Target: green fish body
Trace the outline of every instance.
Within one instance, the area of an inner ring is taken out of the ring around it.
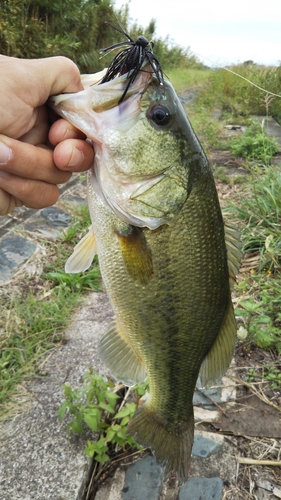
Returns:
[[[124,101],[118,105],[118,96],[124,91],[125,75],[108,83],[93,87],[81,93],[81,102],[78,94],[60,103],[55,97],[52,107],[85,132],[94,142],[96,159],[88,178],[88,200],[92,223],[92,232],[74,252],[67,265],[66,270],[72,272],[86,268],[94,253],[98,254],[102,276],[116,317],[100,342],[99,355],[117,379],[130,386],[148,377],[150,385],[149,400],[137,410],[128,427],[128,433],[134,436],[137,442],[152,449],[159,463],[165,467],[167,473],[174,471],[182,482],[187,479],[194,434],[193,395],[198,375],[204,385],[211,384],[223,374],[231,361],[236,337],[236,325],[231,300],[229,279],[233,278],[239,266],[240,252],[236,231],[224,224],[213,177],[207,159],[172,86],[166,80],[163,88],[152,73],[140,73]],[[89,113],[89,101],[92,107]]]

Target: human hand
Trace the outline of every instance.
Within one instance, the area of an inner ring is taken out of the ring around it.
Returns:
[[[88,169],[93,161],[93,148],[84,140],[85,136],[66,121],[60,119],[50,127],[49,114],[46,102],[50,95],[66,92],[75,92],[83,89],[78,69],[73,62],[66,58],[60,57],[32,60],[22,60],[8,57],[0,56],[0,114],[1,118],[0,131],[0,215],[7,214],[17,206],[24,205],[28,207],[39,208],[51,205],[58,199],[59,191],[57,185],[67,181],[73,171],[83,171]]]

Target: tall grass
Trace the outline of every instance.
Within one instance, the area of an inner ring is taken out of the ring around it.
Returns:
[[[241,116],[248,116],[252,114],[264,115],[268,114],[281,121],[281,67],[266,67],[255,65],[246,65],[242,64],[237,66],[233,66],[229,68],[238,74],[254,83],[256,85],[266,90],[265,92],[236,75],[224,69],[213,70],[198,99],[199,104],[210,109],[217,107],[221,109],[224,115]],[[280,95],[280,98],[275,96],[267,97],[267,91]]]
[[[251,182],[251,187],[247,186],[245,191],[241,194],[238,206],[233,204],[233,209],[239,218],[243,220],[244,226],[242,237],[244,252],[254,252],[259,251],[261,256],[260,263],[260,270],[266,268],[272,271],[281,271],[281,234],[280,230],[281,224],[281,172],[279,167],[270,166],[265,169],[259,168],[254,169]]]
[[[212,73],[212,70],[204,68],[190,68],[168,68],[165,73],[177,92],[181,92],[188,89],[196,89],[203,86],[209,79]]]

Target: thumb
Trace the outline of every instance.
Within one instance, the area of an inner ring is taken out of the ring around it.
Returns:
[[[54,95],[69,92],[77,92],[84,89],[81,82],[79,69],[73,61],[63,56],[57,56],[48,58],[33,60],[29,60],[28,62],[31,66],[30,70],[34,69],[38,86],[37,88],[40,89],[39,104],[43,104],[46,102],[50,95]]]

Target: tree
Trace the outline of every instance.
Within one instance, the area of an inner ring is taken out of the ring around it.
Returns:
[[[30,58],[45,57],[56,55],[62,55],[72,58],[78,65],[82,72],[95,72],[103,67],[104,63],[99,60],[99,49],[120,40],[120,35],[104,24],[105,20],[116,24],[112,0],[33,0],[29,1],[23,0],[1,0],[0,5],[0,52],[9,56]],[[126,10],[122,10],[120,13],[126,25]]]

